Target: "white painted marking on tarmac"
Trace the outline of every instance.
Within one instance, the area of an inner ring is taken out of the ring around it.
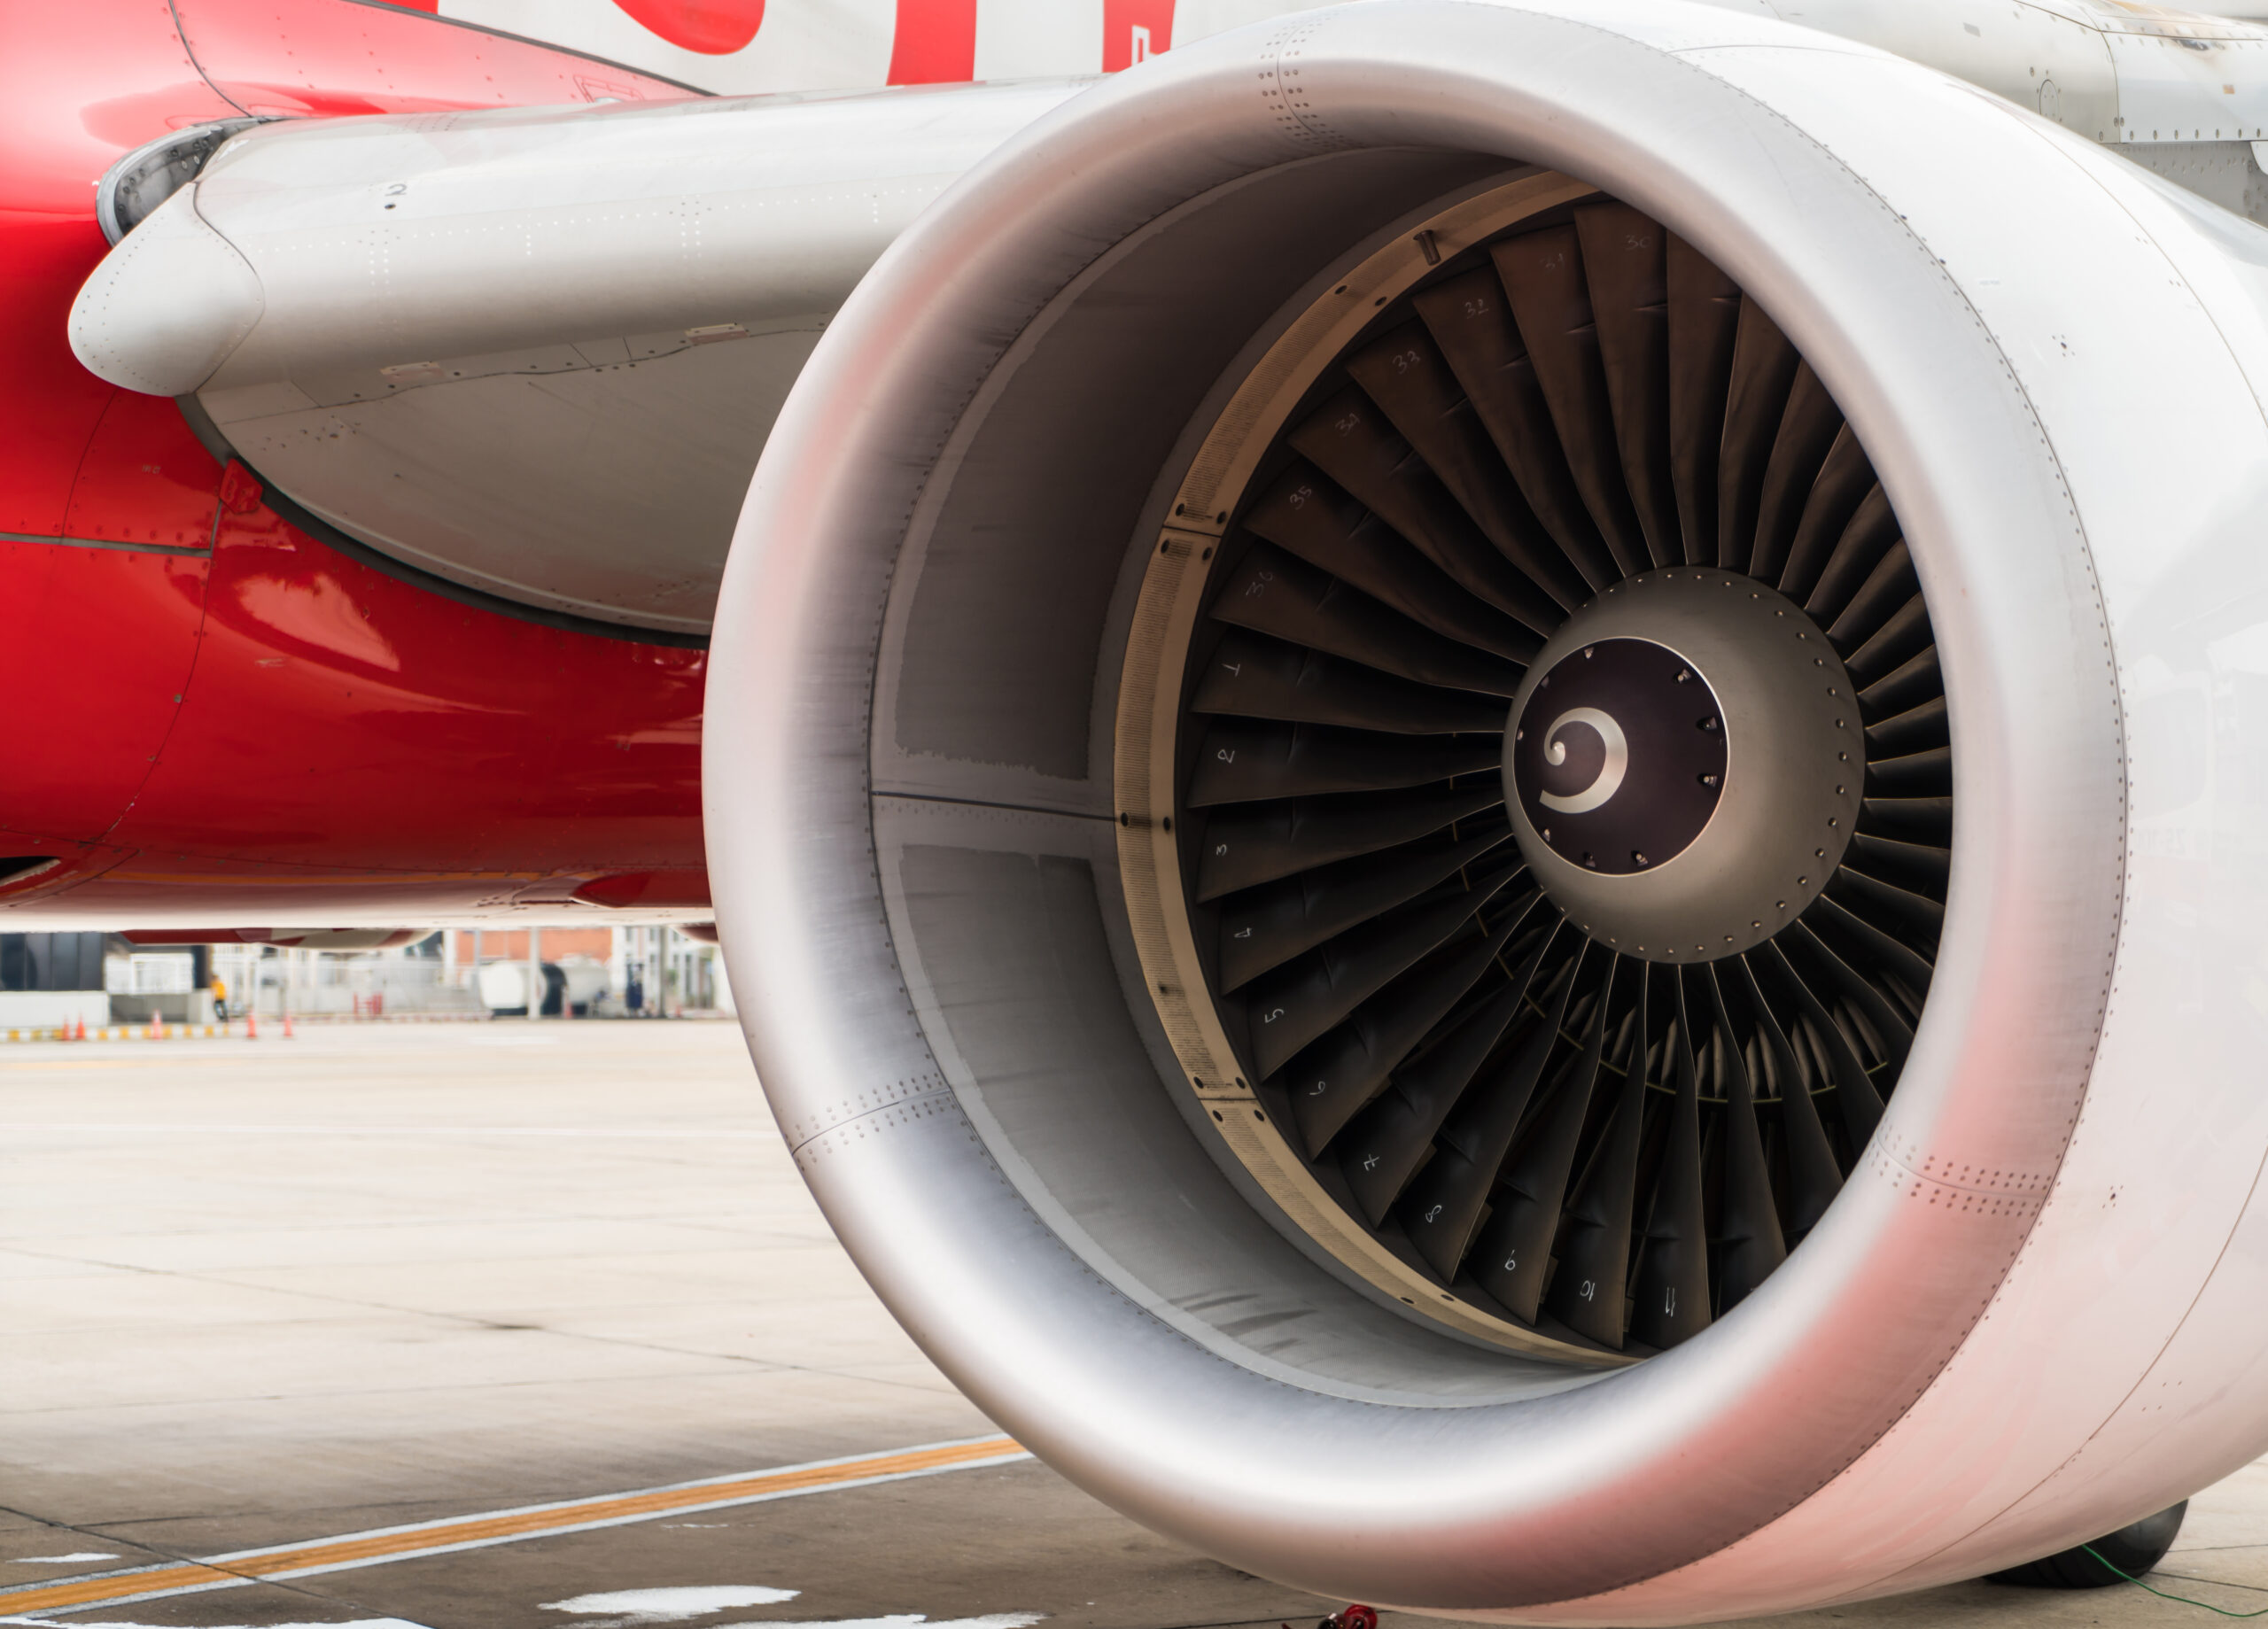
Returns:
[[[396,1617],[371,1619],[336,1620],[327,1623],[273,1624],[259,1625],[213,1625],[210,1629],[428,1629],[428,1626]],[[167,1629],[167,1626],[121,1621],[89,1622],[73,1619],[72,1629]],[[44,1617],[0,1617],[0,1625],[39,1625],[41,1629],[55,1629],[54,1620]]]
[[[588,1594],[563,1601],[542,1603],[544,1610],[582,1615],[613,1615],[607,1625],[582,1625],[579,1629],[627,1629],[633,1625],[679,1623],[730,1609],[775,1604],[796,1599],[800,1591],[762,1586],[705,1586],[646,1588]]]
[[[998,1614],[932,1622],[924,1614],[901,1614],[877,1617],[800,1622],[776,1620],[749,1620],[739,1624],[717,1625],[715,1629],[1028,1629],[1044,1620],[1045,1614],[1024,1612]]]
[[[62,1555],[16,1557],[6,1564],[52,1564],[85,1563],[117,1559],[119,1553],[105,1552],[75,1552]]]

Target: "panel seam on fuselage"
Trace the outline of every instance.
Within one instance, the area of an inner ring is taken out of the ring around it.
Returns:
[[[18,533],[0,531],[0,542],[26,543],[202,558],[210,558],[214,552],[212,547],[183,547],[89,539],[62,535]]]

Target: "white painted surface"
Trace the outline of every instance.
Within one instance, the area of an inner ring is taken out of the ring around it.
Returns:
[[[92,1029],[105,1027],[112,1021],[109,993],[103,991],[0,991],[0,1032],[13,1028],[50,1028],[65,1023],[74,1025],[82,1020]]]

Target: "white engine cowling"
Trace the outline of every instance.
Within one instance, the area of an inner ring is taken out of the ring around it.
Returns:
[[[1657,0],[1559,7],[1399,0],[1306,14],[1178,50],[1068,103],[981,165],[890,248],[824,337],[763,455],[725,578],[710,695],[706,810],[721,927],[757,1065],[808,1181],[874,1288],[944,1370],[1004,1426],[1095,1496],[1240,1567],[1324,1594],[1533,1623],[1664,1624],[1781,1610],[1969,1578],[2075,1544],[2177,1501],[2268,1447],[2268,1225],[2251,1198],[2264,1152],[2261,852],[2248,834],[2268,747],[2268,551],[2261,547],[2268,237],[2024,111],[1903,60],[1764,19]],[[1614,639],[1690,654],[1671,622],[1614,623],[1654,583],[1740,597],[1828,639],[1860,718],[1797,716],[1745,625],[1691,611],[1721,785],[1666,855],[1575,853],[1508,762],[1542,679]],[[1465,916],[1371,978],[1317,903],[1366,849],[1314,849],[1290,906],[1282,867],[1208,882],[1196,839],[1231,829],[1192,777],[1220,718],[1449,758],[1275,790],[1379,799],[1438,772],[1447,837],[1387,823],[1420,879],[1388,903],[1415,913],[1466,888]],[[1520,490],[1548,532],[1552,488],[1584,539],[1513,580],[1512,523],[1443,521],[1501,558],[1428,547],[1392,493],[1471,494],[1439,449],[1484,444],[1396,420],[1370,477],[1331,464],[1325,409],[1385,407],[1396,334],[1451,367],[1513,472],[1528,469],[1445,330],[1455,278],[1511,300],[1546,386],[1557,355],[1588,358],[1589,404],[1548,391],[1563,466]],[[1317,566],[1262,509],[1315,468],[1405,551],[1376,603],[1317,578],[1306,647],[1222,598]],[[1370,1207],[1345,1142],[1386,1092],[1405,1110],[1486,997],[1499,1098],[1434,1114],[1416,1177],[1466,1220],[1444,1252],[1407,1185]],[[1668,229],[1669,292],[1549,337],[1518,257],[1578,245],[1602,312],[1610,237]],[[1869,648],[1899,613],[1933,639],[1939,782],[1899,781]],[[1830,866],[1779,901],[1718,885],[1786,837],[1775,813],[1816,746]],[[1418,1014],[1342,1114],[1302,1111],[1303,1067],[1402,991]],[[1560,1105],[1572,1105],[1532,1294],[1470,1253],[1513,1227]],[[1831,435],[1879,479],[1874,543],[1845,502],[1825,571],[1793,563],[1834,469]],[[1227,639],[1291,662],[1278,703],[1207,690]],[[1224,935],[1279,907],[1309,912],[1275,965],[1239,974]],[[1580,1253],[1623,1250],[1604,1324],[1570,1299]],[[1262,1034],[1287,967],[1315,1018],[1294,1048]],[[1597,1209],[1626,1112],[1631,1176],[1616,1234]],[[1680,351],[1703,297],[1753,314]],[[1706,943],[1635,945],[1654,902]],[[1391,681],[1332,665],[1389,628]],[[1822,1210],[1803,1199],[1803,1148],[1833,1155]],[[1735,460],[1766,380],[1778,427]],[[1431,1008],[1410,993],[1455,962],[1463,981]]]

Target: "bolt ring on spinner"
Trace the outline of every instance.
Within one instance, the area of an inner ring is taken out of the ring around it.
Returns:
[[[1301,1230],[1372,1287],[1470,1337],[1583,1364],[1616,1363],[1687,1339],[1762,1282],[1825,1212],[1896,1085],[1929,983],[1949,869],[1952,793],[1945,702],[1927,612],[1893,511],[1837,405],[1762,309],[1705,260],[1635,211],[1563,175],[1527,175],[1448,208],[1298,318],[1219,420],[1195,467],[1242,472],[1219,539],[1168,525],[1146,594],[1172,597],[1177,640],[1122,689],[1121,744],[1174,741],[1169,850],[1126,827],[1121,855],[1138,892],[1157,891],[1165,920],[1135,939],[1169,1028],[1196,1023],[1217,1062],[1191,1078],[1218,1136]],[[1378,291],[1350,314],[1353,284]]]

